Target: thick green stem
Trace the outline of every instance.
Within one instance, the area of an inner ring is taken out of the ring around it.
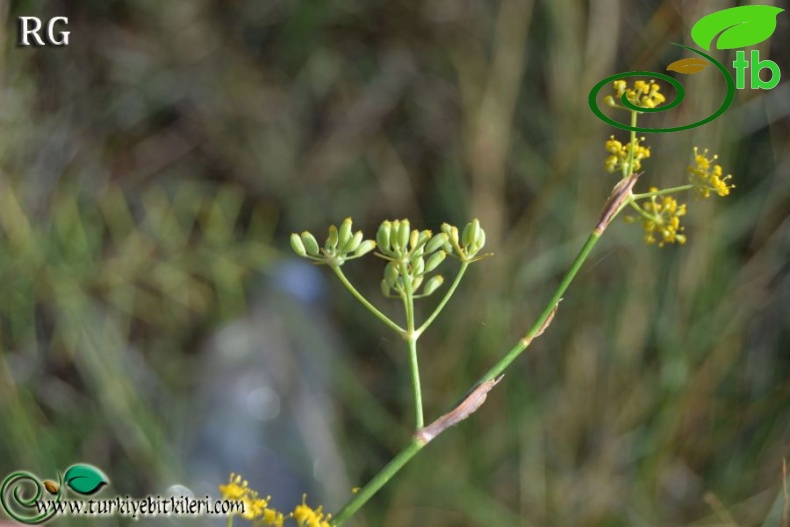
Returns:
[[[450,287],[441,301],[434,311],[429,317],[421,326],[417,331],[418,336],[422,334],[438,316],[454,293],[470,264],[467,262],[463,262],[460,267],[459,271]]]
[[[341,525],[352,516],[373,496],[404,466],[426,445],[415,438],[391,461],[366,485],[358,492],[354,496],[331,520],[331,525],[336,527]]]
[[[338,277],[343,284],[352,294],[360,302],[375,316],[400,335],[405,335],[406,331],[397,324],[382,313],[358,292],[346,277],[339,266],[334,265],[330,267]]]
[[[476,382],[473,386],[477,386],[496,377],[510,365],[529,345],[533,338],[543,330],[553,313],[558,303],[599,239],[601,235],[593,231],[590,235],[556,290],[535,323],[525,336],[501,360]],[[424,442],[414,438],[407,447],[403,450],[388,464],[359,492],[346,504],[332,520],[332,526],[338,527],[358,510],[388,481],[423,448]]]

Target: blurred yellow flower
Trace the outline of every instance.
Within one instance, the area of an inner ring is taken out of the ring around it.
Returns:
[[[303,496],[302,504],[297,505],[292,515],[294,519],[298,522],[299,527],[330,527],[329,521],[332,515],[325,515],[322,511],[322,507],[320,506],[316,509],[312,509],[305,501],[307,496]]]
[[[625,93],[627,100],[636,106],[646,108],[654,108],[666,102],[666,98],[660,91],[660,86],[653,80],[646,81],[640,80],[634,81],[633,88],[629,88],[626,80],[618,79],[613,84],[614,96],[610,95],[604,98],[605,104],[613,107],[624,108],[617,104]]]
[[[266,525],[278,527],[282,527],[285,519],[284,515],[273,509],[267,507],[269,498],[263,499],[258,497],[258,493],[248,487],[248,482],[238,475],[231,473],[228,484],[219,485],[219,490],[225,500],[240,501],[244,504],[243,512],[237,514],[246,520],[259,520],[255,525]]]
[[[627,166],[631,152],[633,152],[633,170],[638,172],[641,168],[641,160],[646,159],[650,157],[650,148],[639,144],[644,141],[644,137],[637,139],[635,143],[628,143],[624,145],[612,135],[609,140],[605,142],[605,149],[610,154],[605,160],[605,167],[608,172],[614,172]]]
[[[733,176],[729,175],[723,177],[723,170],[721,166],[713,163],[719,158],[716,154],[708,158],[708,150],[706,149],[700,153],[698,147],[694,147],[694,165],[689,165],[688,170],[690,176],[689,180],[695,191],[698,198],[704,199],[709,197],[713,191],[720,196],[727,196],[735,186],[727,183]]]
[[[657,244],[661,247],[668,243],[677,243],[683,245],[686,241],[686,236],[681,234],[684,229],[680,224],[680,217],[686,215],[686,205],[677,203],[675,199],[670,196],[665,196],[659,201],[658,197],[652,196],[641,206],[642,214],[642,225],[645,232],[644,241],[649,244]],[[651,188],[649,192],[657,192],[658,188]],[[634,222],[632,217],[627,219]]]

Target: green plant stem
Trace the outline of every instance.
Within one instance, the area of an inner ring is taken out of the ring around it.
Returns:
[[[400,335],[404,336],[407,331],[402,328],[396,323],[382,313],[358,292],[346,277],[339,266],[333,266],[330,267],[344,285],[352,294],[360,302],[375,316]]]
[[[414,301],[414,297],[411,280],[408,277],[408,270],[405,262],[401,267],[404,285],[404,290],[403,299],[407,322],[406,337],[409,354],[410,373],[415,411],[415,426],[417,431],[423,427],[424,423],[421,387],[417,350],[417,342],[418,336],[415,332]]]
[[[229,515],[227,521],[226,527],[232,527],[233,525],[233,515]]]
[[[636,200],[665,195],[689,190],[694,188],[696,186],[689,184],[663,189],[656,191],[638,194],[634,194],[632,197],[633,200]]]
[[[599,234],[592,232],[579,252],[549,301],[536,321],[527,333],[507,354],[479,379],[475,385],[498,377],[528,346],[544,327],[552,313],[581,267],[600,238]]]
[[[655,221],[655,218],[649,214],[636,203],[634,197],[628,201],[628,205],[629,205],[638,213],[647,220],[651,221]]]
[[[630,145],[628,159],[623,171],[623,178],[626,178],[633,174],[635,148],[637,139],[635,130],[630,130]],[[636,127],[637,123],[637,112],[632,110],[631,111],[631,127]]]
[[[354,496],[332,519],[330,523],[336,527],[341,525],[352,516],[372,497],[425,446],[425,444],[413,438],[409,445],[399,453],[383,468],[358,492]]]
[[[635,130],[630,130],[630,139],[631,147],[629,156],[628,169],[628,174],[625,176],[629,176],[633,174],[634,164],[635,149],[637,144],[637,136]],[[636,127],[637,123],[638,116],[636,111],[631,111],[631,127]]]
[[[498,376],[528,347],[533,338],[541,332],[558,303],[583,264],[600,238],[599,234],[592,232],[574,260],[570,268],[565,275],[541,314],[525,336],[499,361],[472,386],[477,386]],[[354,514],[386,483],[425,446],[419,439],[413,438],[411,442],[344,506],[332,520],[331,524],[335,527],[339,526]]]
[[[421,387],[418,360],[416,343],[417,337],[412,335],[408,338],[409,356],[410,367],[412,387],[414,401],[416,429],[418,430],[424,426],[423,408],[422,404]]]
[[[453,295],[465,273],[469,266],[469,262],[462,262],[460,269],[453,282],[443,298],[432,314],[429,317],[420,327],[416,332],[419,337],[422,333],[427,329],[440,313]]]

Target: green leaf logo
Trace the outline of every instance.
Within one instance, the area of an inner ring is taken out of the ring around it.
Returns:
[[[98,469],[90,465],[84,464],[76,464],[69,467],[64,475],[63,480],[66,485],[74,491],[80,494],[86,495],[90,495],[95,493],[103,486],[109,483],[107,477]]]
[[[772,6],[760,5],[747,5],[722,10],[708,15],[699,20],[692,28],[691,35],[695,43],[705,50],[710,50],[712,44],[715,37],[720,34],[715,48],[722,49],[729,49],[740,48],[755,45],[769,38],[776,29],[776,18],[783,9]]]

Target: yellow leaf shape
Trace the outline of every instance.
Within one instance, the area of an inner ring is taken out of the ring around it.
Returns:
[[[674,71],[683,74],[696,74],[708,67],[709,63],[703,59],[697,58],[686,58],[673,62],[667,67],[667,71]]]

